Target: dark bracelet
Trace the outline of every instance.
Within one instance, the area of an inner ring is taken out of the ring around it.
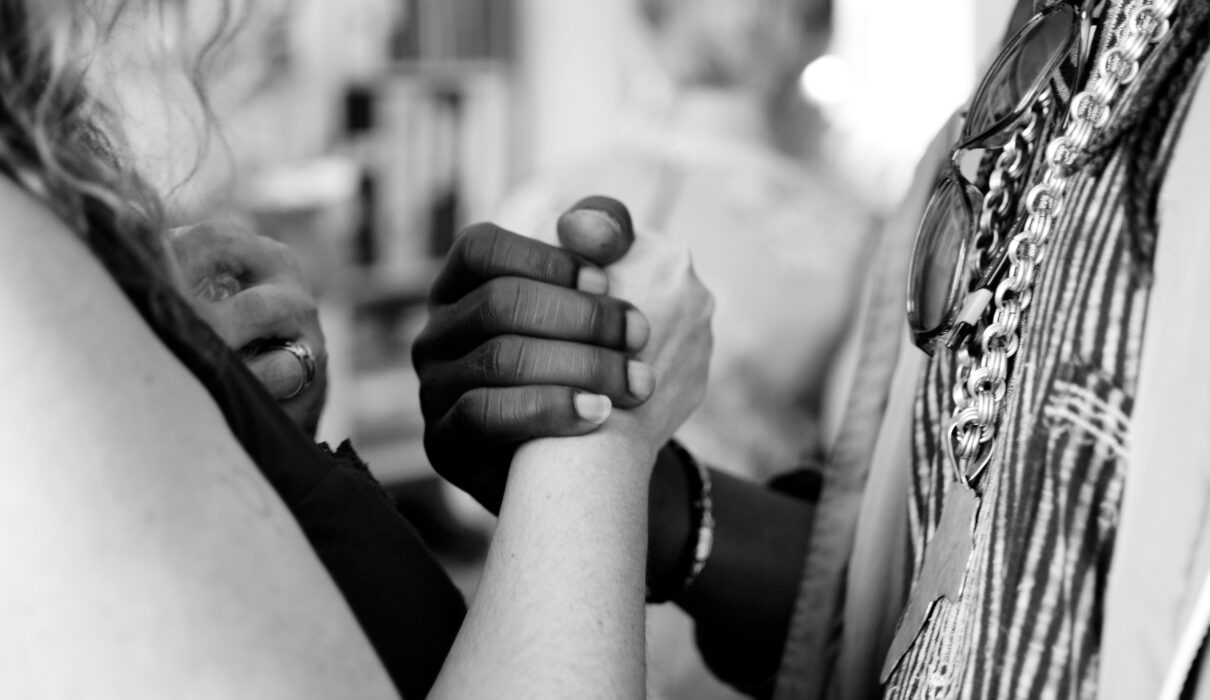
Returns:
[[[666,446],[677,458],[696,494],[691,507],[691,538],[687,543],[673,570],[662,582],[654,582],[648,577],[647,602],[654,604],[669,602],[686,590],[699,576],[707,563],[713,547],[714,525],[711,482],[708,470],[677,442],[673,439]]]

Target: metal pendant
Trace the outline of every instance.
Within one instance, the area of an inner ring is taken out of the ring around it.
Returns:
[[[898,625],[881,673],[881,682],[885,683],[918,637],[939,600],[944,598],[954,603],[960,596],[967,566],[973,549],[973,532],[980,500],[975,491],[960,483],[951,482],[945,496],[939,525],[927,544],[920,574]]]

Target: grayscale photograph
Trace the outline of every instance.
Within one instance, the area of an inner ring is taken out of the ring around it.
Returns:
[[[1191,310],[1210,295],[1210,0],[0,0],[0,435],[12,473],[0,487],[0,698],[11,700],[1210,700],[1210,372],[1210,313]]]

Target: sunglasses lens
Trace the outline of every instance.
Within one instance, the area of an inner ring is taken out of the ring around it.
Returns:
[[[916,333],[927,333],[941,326],[957,302],[961,267],[964,263],[965,247],[973,221],[971,205],[962,186],[954,178],[946,178],[938,186],[925,212],[917,237],[909,271],[909,318]]]
[[[1065,4],[1055,7],[1031,20],[1006,46],[980,85],[971,103],[964,129],[963,142],[978,141],[982,147],[1001,147],[1011,136],[1010,131],[1003,128],[1005,122],[1019,116],[1031,106],[1037,95],[1049,85],[1053,97],[1060,106],[1069,104],[1080,68],[1080,19],[1071,7]]]

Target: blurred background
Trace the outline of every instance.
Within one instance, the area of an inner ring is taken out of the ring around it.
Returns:
[[[1013,3],[995,0],[576,0],[260,0],[248,4],[237,35],[214,66],[209,98],[222,129],[203,155],[166,150],[152,132],[181,127],[179,115],[134,131],[133,141],[146,137],[145,166],[171,195],[171,217],[182,224],[235,209],[299,251],[319,295],[331,358],[331,397],[320,430],[321,439],[353,442],[467,591],[473,591],[492,520],[436,480],[426,462],[410,342],[424,322],[426,290],[459,228],[488,218],[525,234],[585,194],[606,194],[624,200],[640,225],[688,241],[703,280],[717,294],[716,350],[707,402],[679,437],[711,464],[761,478],[827,452],[832,370],[881,217],[897,203],[927,142],[966,97],[1000,34]],[[686,620],[669,605],[651,614],[652,697],[735,698],[701,669]]]

